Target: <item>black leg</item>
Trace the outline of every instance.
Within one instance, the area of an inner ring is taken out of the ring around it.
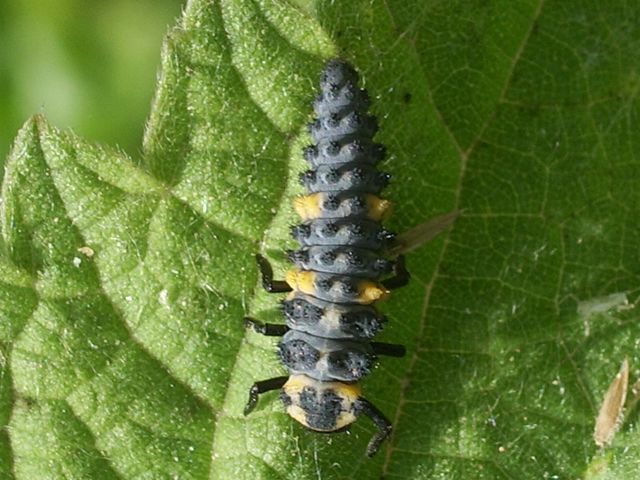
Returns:
[[[289,326],[282,324],[276,324],[264,323],[250,317],[244,317],[244,324],[246,328],[251,328],[255,332],[267,336],[282,336],[289,331]]]
[[[258,401],[259,395],[266,392],[279,389],[285,384],[289,377],[285,376],[277,377],[257,382],[253,384],[249,391],[249,398],[244,409],[244,415],[248,415],[255,407]]]
[[[392,423],[385,417],[383,413],[367,400],[363,398],[358,398],[358,405],[360,409],[359,413],[364,415],[371,419],[378,429],[378,431],[370,441],[367,447],[366,453],[368,457],[372,457],[378,450],[383,441],[391,435],[392,429]]]
[[[405,264],[405,259],[404,255],[399,255],[396,260],[394,267],[394,276],[382,281],[382,283],[388,290],[399,288],[407,285],[410,279],[410,274],[407,270]]]
[[[262,278],[262,285],[265,290],[270,293],[277,293],[290,292],[292,289],[286,281],[277,280],[273,280],[273,270],[268,260],[260,254],[256,254],[255,258],[256,258]]]
[[[375,354],[380,355],[400,358],[406,356],[406,349],[403,345],[386,343],[382,342],[371,342],[371,345]]]

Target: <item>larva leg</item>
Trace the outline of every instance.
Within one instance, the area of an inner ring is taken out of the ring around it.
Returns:
[[[368,457],[372,457],[379,449],[382,442],[390,436],[392,431],[392,424],[381,411],[377,409],[374,405],[364,398],[360,397],[357,401],[357,405],[359,409],[359,414],[363,414],[372,420],[378,429],[378,431],[372,438],[367,446],[366,453]]]
[[[371,342],[371,346],[375,354],[378,355],[400,358],[406,356],[406,350],[405,346],[397,344],[386,343],[382,342]]]
[[[257,253],[255,257],[262,277],[262,285],[265,290],[270,293],[277,293],[290,292],[292,289],[286,281],[282,280],[273,280],[273,271],[268,259]]]
[[[410,274],[407,270],[405,264],[405,259],[404,255],[399,255],[396,260],[394,267],[394,276],[382,281],[382,283],[388,290],[399,288],[407,285],[410,279]]]
[[[258,320],[254,319],[250,317],[244,317],[244,324],[246,328],[251,328],[255,332],[267,336],[283,336],[289,329],[288,325],[280,324],[276,324],[264,323]]]
[[[257,382],[253,384],[249,391],[249,398],[244,409],[244,415],[248,415],[255,407],[258,401],[258,398],[260,394],[275,390],[282,388],[288,379],[288,376],[281,376]]]

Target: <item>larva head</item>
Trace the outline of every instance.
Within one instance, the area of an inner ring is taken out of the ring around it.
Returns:
[[[281,398],[286,408],[288,414],[309,429],[322,432],[333,432],[345,428],[357,419],[358,409],[358,403],[361,391],[357,384],[347,384],[339,382],[320,382],[304,375],[292,375],[282,388]]]

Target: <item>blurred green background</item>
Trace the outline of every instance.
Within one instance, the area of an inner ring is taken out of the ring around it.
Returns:
[[[155,88],[155,81],[160,62],[160,49],[164,35],[180,13],[184,2],[176,0],[0,0],[0,165],[3,165],[17,130],[33,114],[42,113],[57,127],[72,129],[89,140],[119,146],[135,158],[140,153],[143,129]]]

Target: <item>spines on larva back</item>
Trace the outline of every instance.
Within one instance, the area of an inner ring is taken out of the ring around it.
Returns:
[[[292,228],[292,233],[303,248],[288,253],[289,259],[298,267],[286,277],[294,292],[283,304],[287,324],[291,329],[280,344],[280,354],[283,362],[293,374],[304,374],[319,380],[356,381],[368,372],[370,365],[363,362],[373,354],[364,344],[381,330],[385,318],[371,305],[387,293],[377,279],[390,272],[392,263],[382,255],[393,235],[382,227],[381,220],[389,203],[377,196],[389,181],[389,175],[376,169],[376,164],[384,157],[385,147],[372,141],[377,129],[376,119],[367,113],[369,98],[367,92],[358,86],[358,75],[350,65],[340,60],[332,60],[322,74],[320,84],[321,92],[313,104],[317,118],[309,125],[311,135],[316,143],[306,148],[304,153],[312,168],[300,175],[300,181],[309,194],[295,199],[295,207],[305,222]]]
[[[374,251],[361,248],[349,247],[338,250],[333,246],[314,245],[303,249],[288,252],[289,259],[301,269],[361,277],[370,277],[373,271],[376,277],[391,271],[392,264],[389,260],[382,258]]]
[[[352,162],[335,165],[329,165],[325,164],[319,165],[314,169],[308,170],[300,174],[300,183],[306,187],[307,191],[313,193],[323,191],[327,191],[336,192],[348,190],[365,193],[377,193],[387,186],[390,177],[387,173],[377,171],[373,165],[369,164],[364,164],[354,167]]]
[[[312,136],[316,143],[306,148],[303,154],[313,167],[351,162],[374,165],[384,158],[385,152],[384,146],[374,143],[372,139],[377,130],[377,120],[366,113],[369,105],[369,98],[366,91],[358,87],[358,76],[355,70],[347,63],[341,60],[331,60],[322,73],[320,84],[321,92],[314,102],[314,108],[317,118],[309,127]]]
[[[294,374],[303,374],[321,381],[331,381],[354,382],[359,380],[370,372],[373,367],[375,360],[371,346],[365,342],[343,339],[333,339],[321,337],[294,330],[288,330],[279,346],[279,355],[284,365]]]
[[[340,219],[318,219],[300,224],[291,227],[291,234],[302,246],[323,245],[350,245],[373,250],[384,250],[396,236],[387,230],[378,222],[371,220],[347,218]]]
[[[372,141],[377,129],[376,119],[367,113],[369,98],[367,91],[358,87],[358,75],[354,68],[343,60],[335,59],[328,63],[321,75],[320,86],[321,92],[313,104],[317,117],[310,125],[310,132],[316,143],[306,148],[304,153],[312,168],[300,175],[300,181],[310,195],[296,198],[295,207],[305,222],[293,228],[292,233],[302,246],[322,245],[359,247],[378,251],[384,249],[394,236],[380,226],[380,221],[388,211],[389,203],[376,195],[389,183],[389,174],[378,171],[374,166],[384,157],[385,147]],[[375,277],[380,273],[370,269],[370,276]]]
[[[366,340],[373,337],[382,330],[386,318],[370,305],[343,305],[325,301],[300,293],[296,293],[283,302],[283,310],[287,324],[291,329],[308,333],[321,337],[330,338],[349,338],[359,340]]]

